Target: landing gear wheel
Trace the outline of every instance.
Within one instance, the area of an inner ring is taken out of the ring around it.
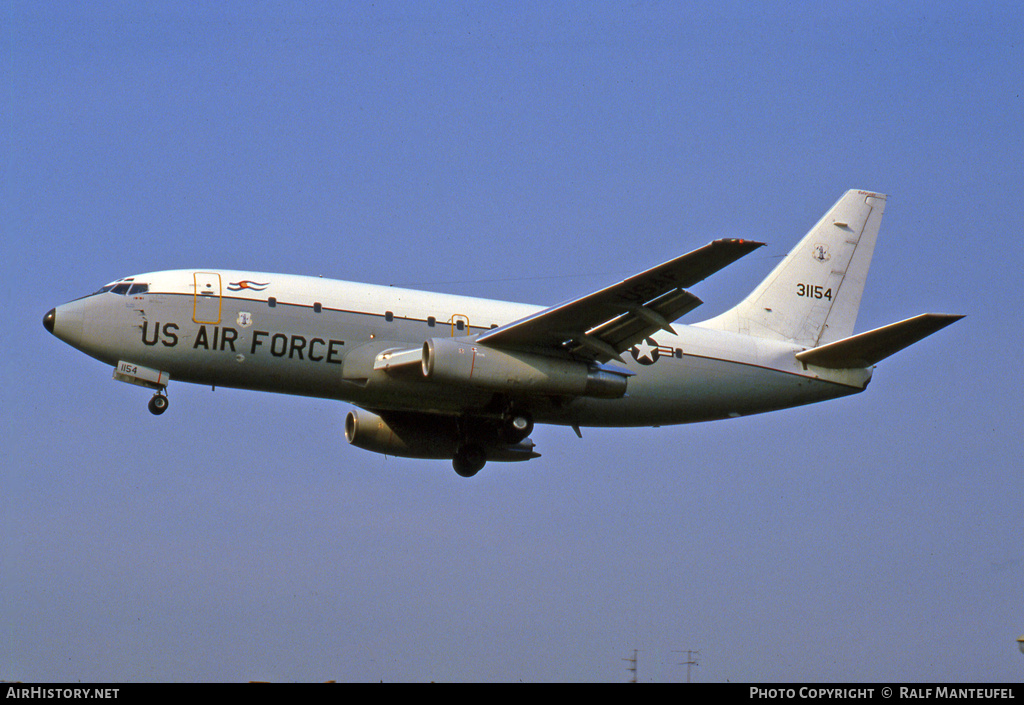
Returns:
[[[462,477],[473,477],[483,468],[486,463],[486,454],[483,448],[478,445],[472,444],[467,444],[460,448],[453,459],[453,467],[456,473]]]
[[[169,405],[169,400],[165,395],[158,393],[152,397],[148,405],[149,411],[154,415],[161,415],[166,411]]]
[[[504,440],[510,444],[516,444],[528,437],[533,430],[534,424],[531,415],[525,413],[513,413],[505,417],[502,422],[502,435]]]

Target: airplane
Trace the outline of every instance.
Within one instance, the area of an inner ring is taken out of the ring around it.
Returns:
[[[687,326],[675,322],[703,302],[687,289],[764,244],[746,239],[720,239],[598,291],[548,307],[285,274],[210,269],[162,271],[125,277],[44,314],[44,327],[56,337],[113,368],[113,379],[155,389],[148,409],[157,416],[167,411],[170,380],[341,400],[357,407],[345,416],[346,441],[359,448],[399,457],[450,460],[457,474],[471,478],[489,461],[516,462],[540,457],[530,436],[536,423],[569,426],[582,438],[582,427],[660,426],[732,418],[819,402],[861,392],[867,387],[876,363],[963,317],[930,312],[859,334],[853,331],[887,196],[866,190],[848,190],[755,290],[728,312]]]

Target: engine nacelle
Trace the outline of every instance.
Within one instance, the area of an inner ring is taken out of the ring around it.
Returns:
[[[520,352],[509,352],[469,342],[443,338],[435,338],[425,342],[423,347],[422,370],[425,378],[436,381],[469,386],[500,392],[594,397],[601,398],[619,398],[626,394],[627,376],[577,362]]]
[[[457,425],[454,420],[441,416],[424,416],[415,423],[389,423],[379,416],[365,411],[352,411],[347,414],[345,422],[345,437],[350,444],[363,449],[394,456],[424,459],[452,459],[457,449]]]
[[[351,445],[367,450],[392,456],[422,459],[453,459],[464,444],[471,442],[482,450],[487,460],[503,462],[525,461],[539,456],[533,449],[535,444],[528,438],[514,444],[503,443],[498,434],[498,427],[481,420],[472,428],[460,428],[457,418],[432,414],[398,414],[386,421],[378,415],[362,410],[348,412],[345,422],[345,437]]]

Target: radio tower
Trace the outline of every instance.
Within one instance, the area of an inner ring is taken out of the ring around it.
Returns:
[[[637,679],[638,649],[633,649],[633,658],[623,658],[623,660],[631,664],[627,669],[632,675],[630,682],[633,683],[638,683]]]
[[[687,665],[687,683],[691,683],[690,675],[692,666],[699,666],[698,662],[695,658],[695,656],[700,654],[700,650],[683,650],[681,651],[674,651],[674,653],[683,653],[687,654],[687,660],[678,664],[679,665]]]

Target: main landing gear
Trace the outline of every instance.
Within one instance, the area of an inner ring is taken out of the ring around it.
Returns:
[[[533,430],[534,424],[531,415],[525,412],[512,411],[503,418],[501,429],[504,440],[510,444],[516,444],[528,437]]]
[[[148,404],[148,408],[151,413],[158,416],[164,413],[167,409],[169,405],[169,401],[164,391],[165,390],[160,390],[152,397]]]
[[[453,467],[455,471],[459,476],[467,478],[475,476],[486,464],[487,457],[484,448],[477,444],[473,443],[467,443],[459,448],[453,460]]]
[[[510,407],[498,418],[475,423],[464,419],[460,422],[461,443],[452,461],[455,472],[462,477],[474,477],[485,465],[488,458],[488,449],[502,448],[518,444],[525,440],[533,430],[534,424],[531,414],[523,410]]]

